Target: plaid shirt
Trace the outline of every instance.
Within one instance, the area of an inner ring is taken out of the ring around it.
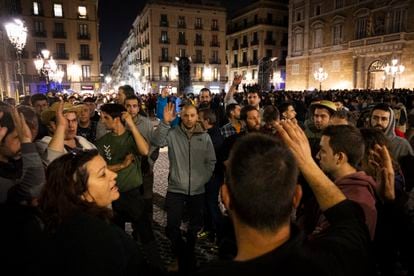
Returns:
[[[237,132],[236,130],[230,122],[223,126],[220,130],[223,137],[226,138],[235,134],[237,134]],[[240,131],[244,130],[243,129],[243,127],[242,127]]]

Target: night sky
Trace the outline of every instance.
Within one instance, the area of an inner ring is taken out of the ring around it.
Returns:
[[[102,69],[103,73],[107,73],[114,60],[118,54],[122,43],[127,37],[128,34],[134,20],[144,6],[146,2],[145,0],[104,0],[99,2],[99,10],[98,10],[100,22],[99,28],[100,28],[101,55],[103,64]],[[222,0],[222,2],[228,10],[233,10],[238,4],[241,8],[252,0]]]

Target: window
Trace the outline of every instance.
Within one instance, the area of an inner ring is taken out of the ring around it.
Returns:
[[[86,6],[78,6],[78,18],[81,19],[87,19],[87,10]]]
[[[83,37],[88,36],[89,34],[88,29],[88,25],[86,24],[79,24],[79,35]]]
[[[218,44],[218,35],[214,34],[213,36],[212,34],[212,40],[213,44]]]
[[[166,31],[161,31],[161,42],[164,43],[168,43],[169,41],[168,36],[168,32]]]
[[[161,55],[163,60],[167,60],[169,56],[168,53],[168,48],[161,48]]]
[[[258,70],[254,69],[252,71],[252,80],[256,80],[257,78],[257,71]]]
[[[360,17],[362,18],[358,18],[356,24],[356,39],[360,39],[366,37],[367,33],[367,17]]]
[[[40,54],[42,50],[46,49],[46,45],[45,42],[36,42],[36,53],[39,54]]]
[[[213,71],[213,80],[216,81],[219,79],[219,72],[218,68],[214,68]]]
[[[55,32],[59,33],[63,33],[64,31],[64,24],[60,22],[55,22],[54,24],[54,28]]]
[[[34,30],[37,35],[41,34],[45,32],[44,27],[44,22],[42,21],[34,21]]]
[[[160,26],[164,27],[168,27],[168,19],[167,14],[161,14],[160,22]]]
[[[37,1],[35,1],[33,2],[32,11],[33,15],[42,15],[43,12],[41,7],[41,3]]]
[[[202,35],[200,33],[196,33],[195,36],[195,45],[202,46],[203,42],[202,41]]]
[[[257,61],[258,59],[258,50],[254,49],[256,50],[253,50],[253,61]]]
[[[212,60],[216,62],[218,61],[218,59],[219,55],[217,50],[213,50],[215,51],[212,51]]]
[[[202,28],[202,19],[200,18],[196,18],[195,24],[195,28],[199,28],[198,29]]]
[[[318,28],[314,30],[314,39],[313,43],[314,48],[318,48],[322,47],[323,42],[322,31],[323,31],[322,28]]]
[[[292,64],[292,75],[298,75],[300,72],[299,64]]]
[[[258,40],[258,34],[259,33],[255,32],[253,34],[253,42],[257,42]]]
[[[162,79],[165,80],[169,80],[169,66],[161,66],[160,69],[160,74]]]
[[[57,66],[58,70],[62,71],[63,73],[64,71],[64,78],[68,77],[67,76],[67,65],[65,64],[58,64]]]
[[[314,16],[319,16],[321,13],[321,6],[322,5],[319,4],[315,5],[314,10]]]
[[[84,80],[89,80],[91,75],[91,69],[90,65],[82,65],[82,76]]]
[[[197,66],[199,67],[195,67],[195,79],[201,80],[202,79],[203,71],[203,67]]]
[[[54,7],[54,16],[57,17],[63,17],[63,8],[62,4],[57,4],[55,3],[53,7]]]
[[[186,44],[185,33],[186,32],[178,32],[178,43],[181,44]]]
[[[195,57],[196,61],[195,62],[203,63],[202,62],[202,50],[196,50],[195,53],[196,54]]]
[[[268,13],[267,16],[267,23],[270,24],[272,23],[273,19],[273,17],[271,13]]]
[[[273,55],[273,50],[271,49],[266,49],[266,57],[270,57],[270,59]]]
[[[185,28],[186,24],[185,21],[185,17],[183,16],[179,16],[178,19],[178,27]]]
[[[268,41],[272,41],[273,33],[272,31],[267,31],[266,34],[266,40]]]
[[[335,0],[335,8],[338,9],[343,8],[344,6],[344,1],[342,0]]]
[[[56,58],[59,59],[66,59],[66,48],[64,43],[57,43],[56,46]]]
[[[294,38],[293,51],[302,51],[303,49],[303,29],[298,29],[294,31]]]
[[[343,25],[341,24],[337,24],[333,26],[333,45],[337,45],[341,43],[342,43],[343,35]]]
[[[233,56],[233,64],[237,65],[238,61],[238,56],[239,55],[235,54]]]
[[[242,46],[243,45],[242,47],[247,47],[248,45],[247,39],[247,35],[244,35],[243,38]]]
[[[247,52],[243,52],[242,55],[242,63],[247,63]]]
[[[218,20],[217,19],[213,19],[212,22],[212,30],[218,30],[219,29],[218,26]]]
[[[256,13],[254,16],[254,23],[257,24],[258,22],[258,16]]]
[[[333,60],[332,63],[332,72],[340,72],[341,68],[341,64],[340,60]]]
[[[244,28],[247,28],[248,22],[247,23],[247,18],[243,19],[243,24]]]
[[[81,44],[80,47],[81,56],[87,58],[89,58],[89,45],[87,44]]]
[[[399,32],[404,31],[404,24],[406,16],[406,11],[403,9],[396,9],[391,13],[390,26],[390,32]]]
[[[295,21],[297,22],[302,20],[302,10],[298,10],[300,11],[296,11]]]
[[[179,57],[186,57],[186,49],[180,48],[179,51]]]

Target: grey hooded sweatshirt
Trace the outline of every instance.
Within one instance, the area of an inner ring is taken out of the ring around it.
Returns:
[[[395,115],[393,109],[389,108],[390,116],[389,124],[388,125],[384,133],[390,141],[390,151],[394,159],[398,161],[400,160],[400,158],[405,156],[410,155],[414,156],[414,154],[413,150],[411,146],[407,140],[396,135],[395,130],[395,126],[396,124],[395,119]],[[372,126],[370,120],[370,125]]]
[[[205,192],[205,185],[211,177],[215,166],[216,160],[213,144],[209,135],[202,128],[198,123],[191,134],[187,132],[179,125],[173,128],[161,121],[158,127],[154,132],[152,141],[154,145],[161,147],[168,145],[168,153],[170,165],[169,171],[168,188],[169,192],[191,195],[197,195]]]

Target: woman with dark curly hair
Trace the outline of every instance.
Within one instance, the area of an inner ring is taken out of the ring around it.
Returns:
[[[48,266],[55,275],[133,275],[148,274],[143,257],[135,242],[121,229],[111,223],[112,212],[111,203],[120,197],[116,183],[117,174],[108,169],[105,161],[96,150],[90,150],[66,154],[53,161],[48,167],[46,173],[47,181],[39,201],[42,218],[47,236],[47,245],[46,250]]]

